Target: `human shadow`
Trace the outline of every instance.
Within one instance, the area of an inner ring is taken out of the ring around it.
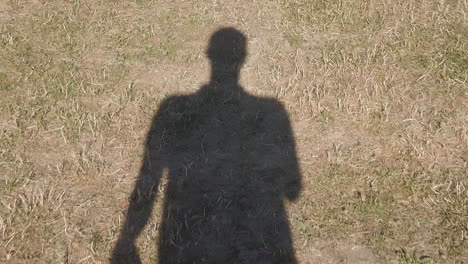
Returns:
[[[212,65],[211,81],[194,94],[175,96],[165,100],[155,115],[145,143],[145,152],[139,176],[130,199],[130,203],[120,236],[114,248],[111,263],[141,263],[135,242],[148,220],[157,197],[162,175],[167,173],[163,210],[159,231],[158,252],[159,263],[297,263],[294,253],[289,225],[284,204],[285,199],[294,200],[298,197],[301,187],[301,178],[296,156],[294,139],[287,113],[281,103],[276,100],[256,97],[249,94],[238,84],[239,72],[247,54],[246,37],[234,28],[223,28],[212,35],[207,53]]]

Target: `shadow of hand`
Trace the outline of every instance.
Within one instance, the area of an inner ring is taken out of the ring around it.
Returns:
[[[112,256],[110,263],[113,264],[124,264],[131,263],[140,264],[142,263],[139,256],[138,252],[135,246],[133,241],[128,241],[130,240],[123,238],[119,239],[114,248]]]

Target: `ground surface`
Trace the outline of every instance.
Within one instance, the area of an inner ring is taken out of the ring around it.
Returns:
[[[173,95],[192,94],[209,81],[209,63],[205,55],[210,35],[220,27],[233,26],[248,37],[248,58],[241,72],[241,84],[250,95],[275,99],[284,105],[291,121],[302,178],[302,189],[296,202],[285,202],[296,256],[301,263],[467,263],[468,201],[468,91],[468,3],[462,0],[434,1],[430,0],[412,1],[395,0],[358,1],[299,0],[289,1],[86,1],[5,0],[0,5],[0,263],[108,263],[125,217],[129,199],[142,162],[145,138],[155,112],[163,101]],[[155,263],[162,204],[156,203],[156,207],[137,244],[143,263]]]

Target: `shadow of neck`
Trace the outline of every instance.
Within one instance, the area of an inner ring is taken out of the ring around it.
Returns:
[[[240,69],[239,65],[229,65],[217,64],[212,66],[211,77],[210,82],[210,86],[215,87],[221,89],[226,88],[237,89],[241,90],[242,89],[239,84],[239,78],[240,74],[239,69]]]

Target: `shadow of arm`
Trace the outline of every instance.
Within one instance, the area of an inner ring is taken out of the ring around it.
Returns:
[[[136,240],[147,223],[151,215],[153,207],[155,203],[158,189],[163,170],[166,166],[165,157],[168,154],[163,151],[164,123],[159,113],[154,119],[146,140],[144,156],[140,170],[139,176],[133,190],[129,200],[129,206],[126,214],[126,218],[121,230],[119,238],[113,250],[111,264],[122,263],[141,263],[135,244]]]
[[[285,162],[287,174],[287,178],[285,182],[284,191],[284,195],[288,200],[293,201],[298,198],[302,188],[302,182],[300,169],[297,157],[295,139],[287,113],[283,108],[284,118],[281,123],[281,127],[283,142],[283,158]]]

